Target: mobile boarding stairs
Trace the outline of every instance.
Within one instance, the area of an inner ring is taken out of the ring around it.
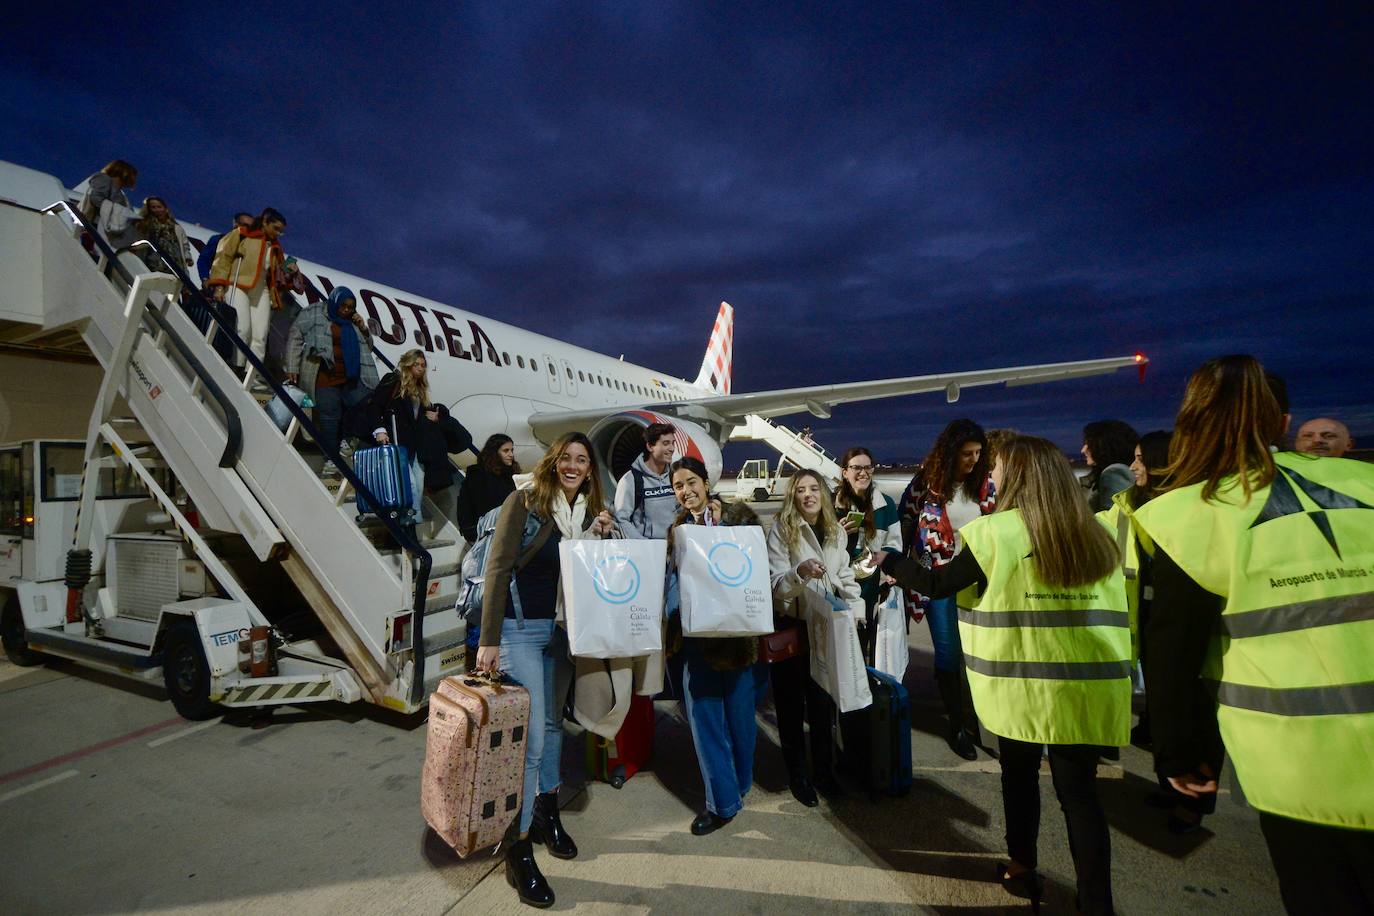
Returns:
[[[281,388],[176,262],[155,249],[166,272],[151,272],[128,251],[116,253],[88,221],[65,202],[40,211],[0,203],[0,235],[11,241],[5,276],[34,303],[35,336],[76,332],[105,371],[85,441],[85,460],[63,577],[19,583],[21,652],[65,657],[145,680],[163,680],[178,711],[190,718],[213,716],[215,708],[364,700],[406,713],[420,708],[440,678],[464,670],[464,626],[456,610],[460,534],[441,514],[410,527],[394,512],[361,521],[353,499],[360,489],[370,506],[379,505],[339,455],[327,453],[344,479],[327,484],[296,444],[302,435],[320,441],[307,415]],[[118,464],[131,469],[161,511],[162,531],[124,531],[95,500],[99,474]],[[256,375],[293,414],[283,433],[249,388]],[[215,333],[225,335],[249,371],[231,369],[210,345]],[[203,587],[189,593],[176,573],[180,563],[203,564]]]

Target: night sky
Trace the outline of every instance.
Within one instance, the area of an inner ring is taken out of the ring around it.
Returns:
[[[0,44],[0,157],[77,182],[115,156],[140,168],[135,198],[159,193],[183,219],[218,227],[236,210],[275,206],[288,216],[287,252],[692,379],[720,299],[736,306],[735,391],[1144,353],[1153,360],[1143,386],[1133,373],[1019,389],[968,390],[956,406],[929,395],[840,407],[829,422],[798,415],[833,452],[858,441],[888,460],[921,455],[943,424],[958,416],[1046,435],[1076,451],[1085,421],[1121,417],[1142,431],[1169,426],[1188,373],[1210,355],[1251,351],[1289,381],[1295,420],[1333,414],[1374,445],[1374,374],[1371,370],[1374,32],[1368,6],[1093,4],[810,5],[670,3],[444,4],[132,5],[105,19],[12,11]]]

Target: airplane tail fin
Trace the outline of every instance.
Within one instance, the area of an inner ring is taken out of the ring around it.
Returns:
[[[733,348],[733,306],[722,301],[699,373],[694,383],[698,387],[707,388],[719,394],[729,394],[731,389],[732,356]]]

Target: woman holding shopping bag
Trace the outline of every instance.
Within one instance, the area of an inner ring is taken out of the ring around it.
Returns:
[[[879,489],[874,482],[875,462],[871,452],[862,446],[854,446],[844,452],[839,462],[843,478],[834,493],[835,508],[838,519],[847,537],[847,549],[858,580],[865,608],[864,625],[860,632],[860,640],[866,658],[871,658],[874,633],[874,608],[879,599],[880,584],[884,576],[876,573],[876,566],[881,560],[880,551],[901,552],[901,529],[896,503]]]
[[[683,687],[687,715],[705,788],[706,808],[690,825],[693,835],[704,836],[727,824],[743,806],[743,797],[752,785],[757,728],[754,707],[765,678],[764,667],[758,660],[757,637],[733,637],[715,638],[681,637],[681,650],[684,661]],[[668,554],[671,564],[674,551],[674,534],[681,525],[759,526],[758,516],[744,503],[722,504],[720,498],[709,493],[709,475],[702,461],[688,457],[672,463],[669,475],[680,510],[668,533]],[[670,652],[681,635],[678,571],[670,565],[666,595]]]
[[[831,798],[843,793],[834,775],[832,724],[835,706],[830,696],[811,678],[807,626],[802,608],[808,591],[824,600],[826,594],[846,603],[860,598],[860,591],[851,568],[843,528],[838,524],[826,484],[815,471],[801,469],[790,480],[784,504],[767,536],[773,596],[783,615],[779,624],[797,629],[801,649],[795,657],[771,665],[770,673],[782,750],[789,774],[789,786],[795,798],[810,808],[818,805],[817,791]],[[803,719],[809,720],[811,735],[810,776],[807,771]]]
[[[1088,914],[1112,913],[1109,828],[1095,786],[1097,763],[1103,748],[1119,746],[1128,739],[1131,711],[1131,622],[1122,570],[1114,539],[1090,511],[1072,471],[1060,449],[1045,439],[1021,436],[1003,445],[992,474],[1001,498],[997,513],[973,520],[962,528],[965,549],[948,564],[931,568],[897,554],[885,558],[882,567],[902,585],[934,597],[951,596],[972,585],[980,585],[980,597],[959,612],[962,646],[977,714],[989,731],[999,736],[1006,835],[1011,864],[998,867],[1001,880],[1011,892],[1030,899],[1036,912],[1045,881],[1036,871],[1040,804],[1039,772],[1043,746],[1047,745],[1053,785],[1065,815],[1076,874],[1079,911]]]
[[[526,749],[524,787],[516,841],[506,847],[506,877],[523,902],[539,907],[552,906],[555,897],[533,857],[532,838],[544,843],[554,857],[570,859],[577,855],[577,846],[561,824],[558,805],[564,705],[573,676],[566,634],[561,624],[559,541],[611,535],[615,526],[605,506],[594,450],[585,435],[571,432],[559,438],[534,468],[532,488],[516,490],[506,498],[488,549],[486,564],[481,633],[475,668],[486,671],[505,670],[530,692],[530,726]]]

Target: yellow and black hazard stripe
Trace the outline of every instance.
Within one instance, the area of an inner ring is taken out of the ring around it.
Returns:
[[[257,684],[228,691],[221,702],[227,705],[243,703],[257,703],[273,701],[285,703],[329,699],[333,697],[333,683],[328,680],[315,681],[283,682]]]

